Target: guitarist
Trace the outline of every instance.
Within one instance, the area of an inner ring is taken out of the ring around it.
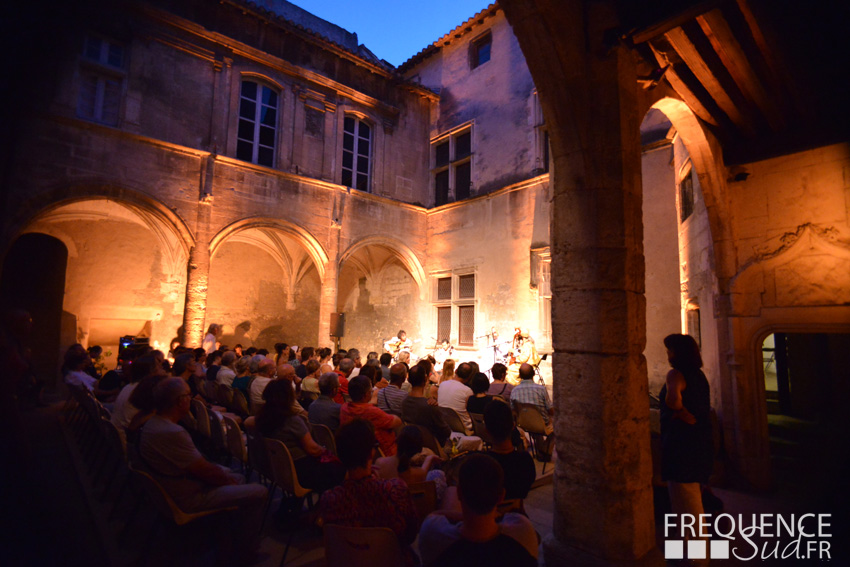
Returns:
[[[384,343],[384,351],[392,355],[394,361],[397,361],[399,353],[404,352],[410,353],[413,346],[413,341],[407,338],[407,334],[404,330],[400,330],[395,338],[394,338]]]

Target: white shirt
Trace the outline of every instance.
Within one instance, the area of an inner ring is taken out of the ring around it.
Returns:
[[[203,341],[202,346],[207,354],[210,354],[216,350],[216,336],[209,332],[205,337]]]
[[[272,380],[270,377],[258,376],[251,382],[249,394],[252,411],[257,408],[265,404],[265,400],[263,400],[262,395],[266,387]]]
[[[460,381],[452,379],[439,384],[438,395],[437,401],[439,406],[454,409],[460,416],[465,428],[468,430],[473,430],[473,425],[466,408],[467,400],[473,393],[471,389]]]
[[[70,371],[65,377],[65,382],[71,385],[85,388],[92,392],[97,382],[95,378],[82,371]]]
[[[216,378],[217,383],[232,387],[233,380],[235,379],[235,372],[231,369],[227,367],[222,366],[217,373]]]
[[[111,417],[111,421],[122,433],[129,425],[133,418],[139,410],[132,405],[129,400],[138,383],[132,383],[127,385],[121,390],[116,399]]]

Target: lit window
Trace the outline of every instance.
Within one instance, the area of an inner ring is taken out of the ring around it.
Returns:
[[[488,31],[486,34],[474,40],[471,45],[471,68],[474,69],[482,65],[490,60],[491,54],[492,39],[491,35]]]
[[[434,164],[433,170],[435,193],[435,205],[439,206],[455,200],[467,199],[471,193],[472,139],[470,127],[440,138],[432,143]]]
[[[125,50],[123,46],[112,41],[89,35],[84,42],[81,61],[80,78],[77,112],[81,118],[110,125],[117,125],[119,121],[125,70]]]
[[[371,148],[372,143],[371,126],[366,122],[354,116],[349,115],[344,117],[342,175],[342,185],[363,191],[369,191],[370,184]]]
[[[278,95],[276,91],[264,85],[251,81],[243,81],[241,88],[236,157],[238,159],[270,167],[274,166],[276,139],[278,104]]]
[[[443,276],[436,278],[435,300],[437,331],[437,339],[441,341],[446,339],[460,346],[474,346],[475,332],[476,286],[474,273],[463,273],[461,274]]]
[[[684,222],[693,213],[694,207],[694,197],[692,173],[691,169],[689,166],[686,173],[680,181],[679,184],[680,222]]]

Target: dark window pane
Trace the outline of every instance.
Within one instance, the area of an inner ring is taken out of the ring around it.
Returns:
[[[274,91],[267,87],[262,87],[262,101],[265,105],[270,106],[276,108],[277,104],[277,95]]]
[[[237,152],[236,157],[241,160],[248,161],[253,161],[253,144],[242,140],[237,141]]]
[[[78,112],[81,117],[91,119],[95,118],[95,110],[98,80],[96,76],[90,75],[84,75],[81,80],[80,91],[78,105]]]
[[[259,141],[261,145],[272,147],[274,146],[275,138],[275,129],[265,126],[260,126],[260,132]]]
[[[681,222],[683,222],[693,213],[694,205],[693,184],[692,175],[690,172],[680,183],[680,214]]]
[[[345,133],[343,140],[343,146],[344,150],[353,152],[354,148],[354,138],[350,133]]]
[[[254,121],[256,114],[256,105],[255,103],[242,98],[240,106],[240,117],[246,118]]]
[[[455,195],[456,201],[470,197],[471,165],[470,161],[469,162],[459,165],[455,168]]]
[[[459,331],[458,336],[460,345],[471,346],[474,341],[474,306],[462,306],[458,308],[459,322]]]
[[[368,173],[369,163],[368,157],[364,157],[360,156],[357,160],[357,171],[360,173]]]
[[[477,67],[489,61],[490,59],[491,47],[491,43],[489,39],[485,42],[480,43],[476,46],[477,48]]]
[[[466,132],[456,137],[455,142],[455,154],[454,159],[456,160],[468,156],[471,152],[471,132]]]
[[[449,174],[448,169],[435,174],[435,205],[438,206],[448,203],[449,187]]]
[[[254,126],[253,122],[242,119],[240,119],[238,129],[238,138],[250,141],[253,141],[254,133]]]
[[[359,127],[359,136],[369,141],[370,137],[370,132],[371,130],[368,124],[364,123],[365,122],[360,122]]]
[[[435,162],[437,168],[443,166],[448,165],[450,160],[449,151],[449,143],[450,142],[446,141],[436,146],[435,151]]]
[[[243,81],[241,91],[241,95],[252,100],[256,100],[257,96],[257,83],[252,82],[248,81]]]
[[[343,167],[349,170],[353,169],[353,154],[347,151],[343,151]]]
[[[549,149],[549,136],[548,131],[544,132],[544,136],[543,145],[544,143],[543,151],[544,157],[543,166],[544,172],[549,172],[550,165],[549,160],[550,162]]]
[[[450,340],[451,324],[451,307],[437,307],[437,318],[438,322],[437,327],[437,337],[438,341],[446,340]]]
[[[110,43],[108,47],[108,64],[115,67],[123,67],[123,49],[121,46]]]
[[[361,138],[358,142],[358,154],[365,156],[369,156],[369,141]]]
[[[104,94],[101,119],[105,124],[115,125],[118,123],[121,95],[121,82],[112,80],[106,80]]]
[[[266,107],[262,107],[260,110],[260,122],[268,126],[275,127],[276,125],[276,110]]]
[[[475,297],[475,274],[469,274],[467,275],[463,275],[458,277],[458,297],[462,299],[469,299]]]
[[[437,300],[451,300],[452,296],[452,277],[446,277],[444,278],[439,278],[437,282]]]
[[[358,173],[357,178],[357,182],[356,189],[363,191],[368,191],[368,176],[363,174]]]
[[[348,170],[344,169],[342,173],[342,185],[347,187],[351,187],[352,185],[352,174],[351,170]]]
[[[344,132],[348,132],[353,134],[355,129],[355,119],[351,117],[347,116],[344,119]]]
[[[259,147],[258,152],[258,156],[257,163],[261,165],[269,166],[269,167],[273,166],[274,159],[273,158],[274,153],[272,148]]]
[[[94,37],[87,37],[85,41],[84,50],[84,55],[88,58],[95,60],[100,60],[101,47],[101,39]]]

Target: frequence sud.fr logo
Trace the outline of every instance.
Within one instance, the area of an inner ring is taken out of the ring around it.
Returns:
[[[665,559],[736,559],[740,561],[778,559],[830,560],[831,514],[743,514],[733,515],[724,513],[718,515],[664,514]]]

